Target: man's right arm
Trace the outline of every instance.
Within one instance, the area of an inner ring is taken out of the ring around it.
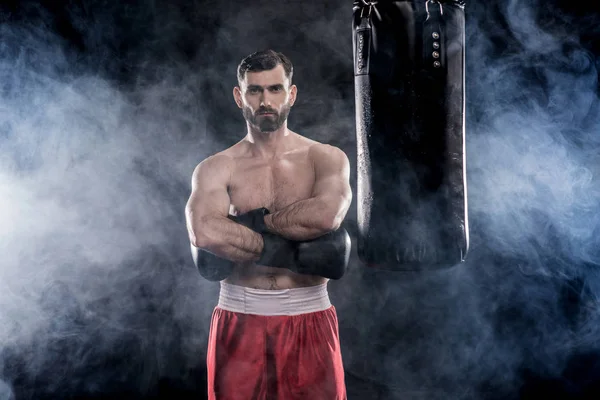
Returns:
[[[221,258],[236,262],[251,262],[259,259],[263,245],[261,235],[244,226],[229,219],[230,198],[227,189],[231,168],[231,159],[224,155],[216,155],[206,159],[198,165],[194,171],[192,179],[192,192],[186,207],[186,223],[191,244],[195,247],[211,253]]]

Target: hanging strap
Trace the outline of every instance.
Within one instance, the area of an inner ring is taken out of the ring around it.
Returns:
[[[437,74],[443,74],[446,68],[446,56],[444,20],[444,5],[439,0],[425,0],[426,19],[423,24],[423,54],[424,68]]]
[[[355,76],[362,75],[368,75],[369,71],[371,48],[372,27],[370,22],[372,13],[378,1],[373,1],[359,0],[354,3],[354,8],[361,8],[360,18],[361,20],[359,25],[356,30],[355,43],[355,61],[354,70]]]

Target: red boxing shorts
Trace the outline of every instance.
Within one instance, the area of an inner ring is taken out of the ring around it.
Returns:
[[[207,359],[208,375],[208,400],[290,400],[294,399],[327,400],[346,400],[346,394],[336,312],[329,300],[326,284],[310,287],[279,290],[262,290],[242,287],[221,282],[219,303],[213,313],[210,330]]]

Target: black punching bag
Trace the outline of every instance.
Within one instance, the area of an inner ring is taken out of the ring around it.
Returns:
[[[355,1],[353,11],[353,29],[357,150],[358,255],[369,266],[390,270],[423,270],[450,267],[465,260],[469,245],[465,157],[465,60],[465,34],[464,1],[379,0],[375,1]]]

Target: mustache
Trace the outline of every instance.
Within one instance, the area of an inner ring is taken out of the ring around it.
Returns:
[[[259,109],[256,114],[258,115],[270,113],[275,114],[277,114],[278,113],[274,110],[268,109]]]

